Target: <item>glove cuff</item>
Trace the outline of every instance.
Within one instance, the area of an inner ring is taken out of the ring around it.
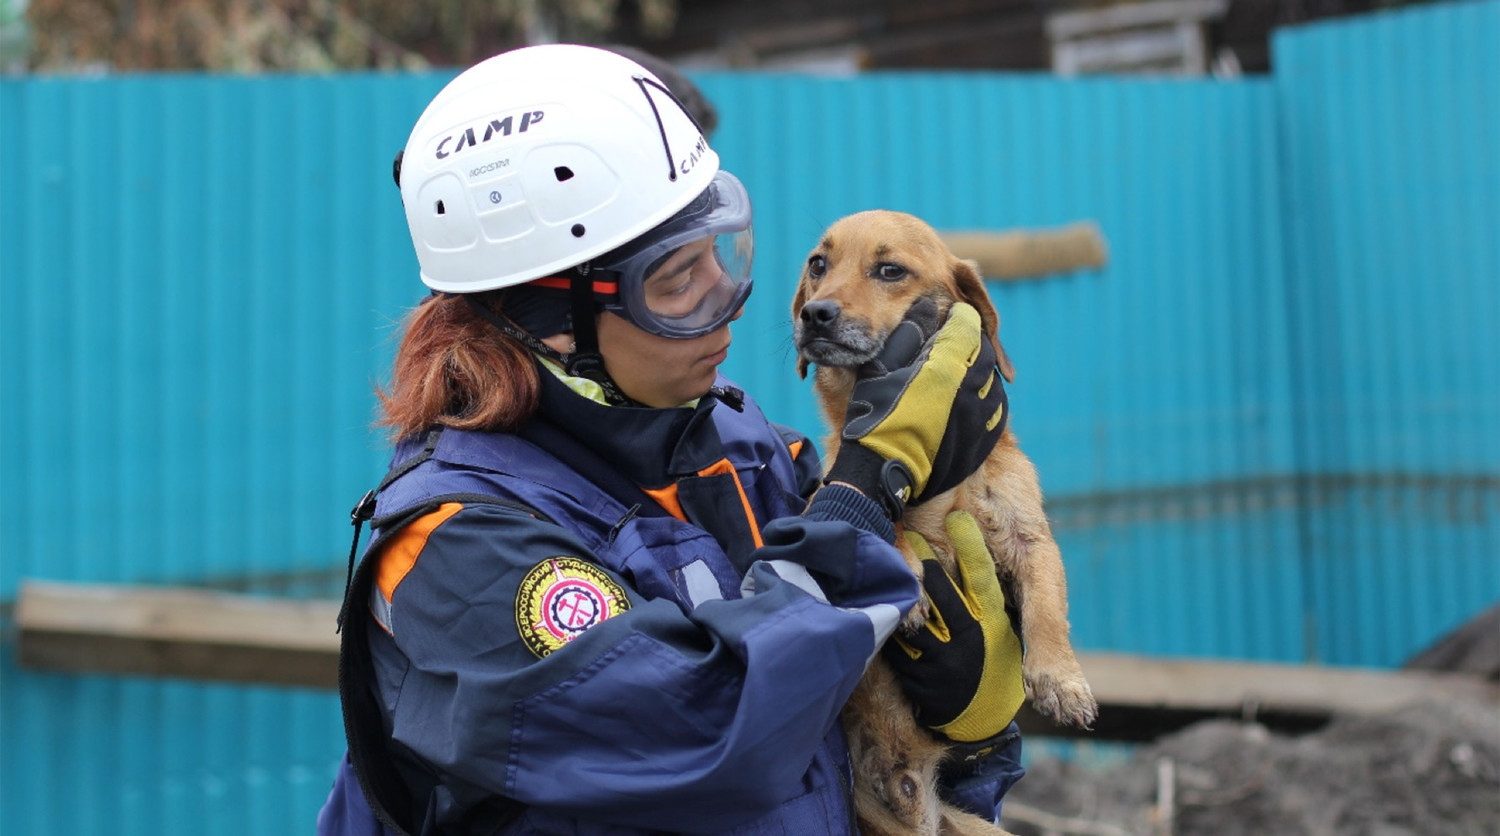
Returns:
[[[1021,733],[1017,724],[1013,720],[997,734],[985,740],[974,742],[954,741],[935,731],[930,732],[945,744],[947,751],[946,765],[951,773],[960,773],[965,766],[969,767],[1001,750],[1013,745],[1021,740]]]
[[[894,542],[895,536],[894,526],[883,510],[873,499],[857,490],[846,485],[828,485],[817,492],[803,515],[806,520],[817,521],[836,520],[849,523],[856,527],[881,537],[888,542]]]
[[[843,482],[852,485],[865,495],[878,501],[891,521],[900,519],[912,494],[915,481],[910,471],[902,462],[884,457],[856,442],[846,442],[840,449],[837,457],[824,483]]]

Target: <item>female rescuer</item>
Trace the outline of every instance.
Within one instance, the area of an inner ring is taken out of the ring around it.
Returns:
[[[340,685],[349,749],[318,823],[319,833],[854,834],[849,763],[838,712],[869,661],[918,599],[920,588],[892,543],[904,496],[948,487],[975,469],[994,439],[934,464],[937,441],[947,432],[980,439],[994,405],[976,394],[995,361],[974,320],[952,317],[915,358],[898,358],[868,391],[875,429],[849,444],[902,452],[832,468],[827,484],[808,440],[769,423],[751,400],[717,374],[751,284],[751,204],[670,91],[639,65],[614,53],[568,44],[508,51],[462,72],[433,99],[413,129],[396,172],[423,282],[433,291],[409,316],[382,404],[382,421],[397,438],[390,471],[354,512],[374,530],[344,603]],[[945,797],[989,816],[1020,769],[1010,713],[973,687],[1006,618],[978,621],[961,605],[940,613],[960,641],[929,641],[920,659],[904,666],[922,720],[964,716],[990,731],[945,776]],[[961,593],[993,601],[1000,591],[959,585]]]

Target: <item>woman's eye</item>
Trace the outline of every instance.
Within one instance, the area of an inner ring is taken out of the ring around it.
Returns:
[[[827,264],[825,258],[820,255],[815,255],[808,259],[807,271],[808,277],[816,279],[822,277],[826,274],[827,268]]]
[[[663,296],[674,296],[683,294],[693,286],[693,277],[691,271],[684,271],[673,276],[665,277],[659,282],[656,292]]]
[[[909,273],[903,266],[896,264],[887,262],[877,265],[876,274],[880,279],[888,281],[895,281],[903,278]]]

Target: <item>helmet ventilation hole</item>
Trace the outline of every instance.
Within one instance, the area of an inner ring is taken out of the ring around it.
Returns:
[[[444,215],[446,212],[444,203],[442,200],[438,200],[435,205],[435,211],[437,215]]]
[[[581,224],[576,224],[571,227],[571,232],[574,237],[583,237],[585,233],[585,227]]]
[[[554,168],[554,173],[557,181],[562,182],[566,181],[572,178],[574,174],[570,168],[566,166],[558,166]]]

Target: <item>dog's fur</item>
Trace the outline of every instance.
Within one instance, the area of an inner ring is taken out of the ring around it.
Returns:
[[[822,275],[811,275],[806,265],[792,306],[799,373],[805,377],[809,363],[816,365],[814,388],[830,431],[826,441],[826,462],[834,461],[857,366],[873,358],[913,303],[924,298],[936,304],[936,323],[943,322],[953,302],[964,301],[979,311],[985,338],[993,342],[1003,378],[1013,380],[1014,371],[998,340],[998,316],[975,266],[952,255],[932,228],[914,216],[879,210],[850,215],[831,226],[808,258],[808,265],[818,264]],[[1069,642],[1064,568],[1046,518],[1036,472],[1008,427],[981,469],[952,490],[908,507],[900,524],[923,535],[950,573],[957,573],[943,521],[953,508],[969,512],[980,526],[1010,604],[1018,609],[1024,653],[1023,678],[1026,695],[1035,710],[1059,722],[1089,727],[1098,709]],[[997,825],[942,803],[934,790],[938,768],[946,752],[943,744],[919,727],[892,671],[877,657],[843,711],[854,763],[856,804],[862,834],[917,834],[921,836],[1005,833]],[[928,616],[925,602],[908,615],[903,628],[914,629]],[[920,563],[900,536],[896,540],[913,571],[920,573]]]

